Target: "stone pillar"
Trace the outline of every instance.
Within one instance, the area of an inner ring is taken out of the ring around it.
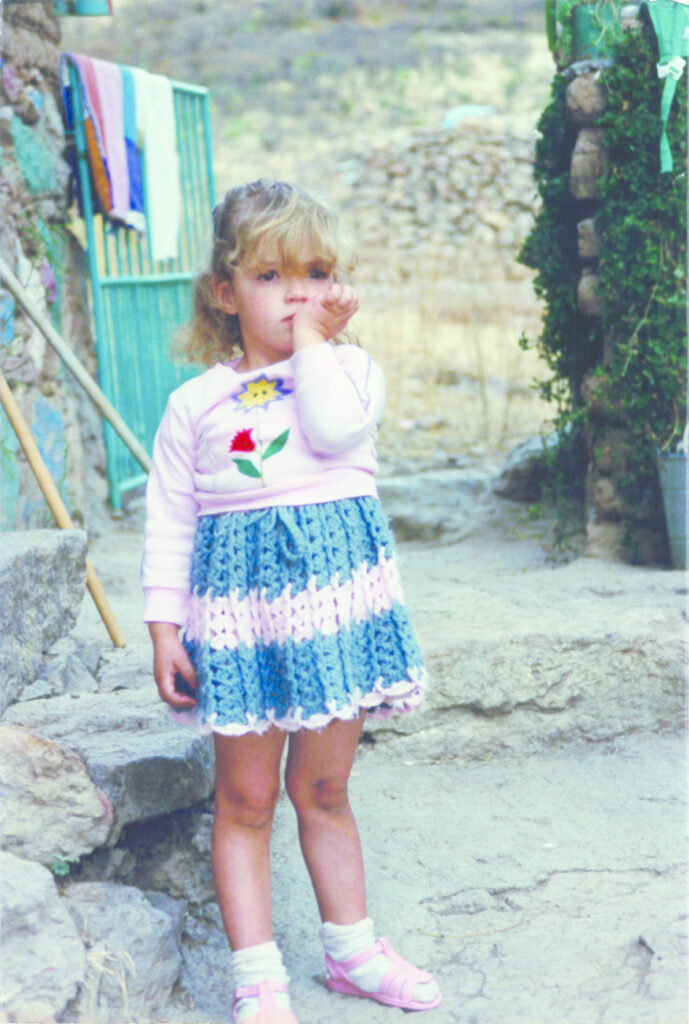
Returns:
[[[566,99],[568,115],[577,131],[570,167],[570,191],[577,212],[578,250],[580,269],[577,297],[578,308],[585,316],[600,317],[603,313],[603,303],[598,291],[598,263],[601,241],[596,222],[600,180],[607,170],[604,130],[597,125],[606,108],[606,97],[601,82],[601,73],[610,62],[609,58],[603,57],[574,63],[565,70],[568,80]],[[622,539],[625,529],[621,520],[632,518],[639,525],[634,534],[644,560],[655,561],[662,555],[663,539],[649,525],[657,515],[656,508],[629,508],[615,482],[615,477],[624,472],[626,447],[630,441],[623,420],[601,391],[600,382],[592,376],[584,385],[584,396],[589,407],[588,447],[589,461],[586,485],[588,550],[592,553],[620,556]],[[623,26],[629,30],[638,29],[637,5],[627,5],[622,10]],[[610,363],[614,351],[615,339],[609,335],[603,341],[603,365]]]

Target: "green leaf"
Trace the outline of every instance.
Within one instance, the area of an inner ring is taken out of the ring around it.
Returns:
[[[253,463],[246,459],[234,459],[234,461],[241,473],[250,477],[257,478],[261,478],[261,473],[253,464]]]
[[[279,452],[285,446],[290,432],[289,428],[271,442],[262,458],[266,459]]]

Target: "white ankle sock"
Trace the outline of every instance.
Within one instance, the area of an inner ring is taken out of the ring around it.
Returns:
[[[289,983],[289,977],[284,967],[281,954],[274,940],[255,946],[244,948],[232,953],[231,960],[235,987],[242,985],[255,985],[262,981],[270,980],[279,983]],[[237,1004],[237,1016],[239,1022],[258,1012],[258,998],[247,997],[239,1000]],[[278,1005],[289,1010],[290,1004],[288,993],[278,993],[274,994]]]
[[[367,917],[352,925],[337,925],[326,921],[320,928],[320,936],[326,952],[338,963],[342,963],[362,953],[376,942],[373,921]],[[381,981],[390,968],[390,959],[382,952],[365,963],[349,971],[348,975],[357,986],[367,992],[375,992],[379,987]],[[435,980],[417,984],[414,991],[414,998],[420,1002],[433,1002],[439,991]]]

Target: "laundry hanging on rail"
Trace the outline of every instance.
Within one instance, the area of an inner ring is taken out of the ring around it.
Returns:
[[[166,77],[77,54],[64,54],[61,60],[61,77],[68,128],[74,131],[79,109],[72,94],[73,80],[69,67],[76,68],[80,90],[89,164],[101,212],[115,221],[148,232],[153,261],[177,257],[179,253],[179,232],[181,213],[180,175],[172,84]]]
[[[68,130],[73,131],[75,122],[74,109],[74,101],[70,85],[68,61],[72,63],[80,79],[82,102],[82,116],[88,159],[95,195],[102,211],[109,212],[112,206],[112,199],[109,174],[106,162],[105,149],[101,135],[99,121],[94,110],[93,101],[97,104],[98,99],[94,88],[89,89],[87,83],[92,71],[88,59],[76,55],[63,55],[60,62],[63,100]],[[73,172],[78,182],[78,173],[74,164]],[[70,155],[76,160],[76,152]]]

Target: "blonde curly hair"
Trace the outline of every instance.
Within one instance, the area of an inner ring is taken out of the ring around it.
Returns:
[[[213,242],[210,266],[197,277],[194,287],[192,318],[178,334],[176,349],[181,356],[209,366],[244,350],[238,316],[222,312],[213,289],[220,280],[232,280],[234,271],[240,266],[258,266],[265,255],[277,253],[280,264],[291,270],[302,262],[305,249],[321,260],[336,278],[351,273],[355,264],[354,250],[341,233],[336,215],[325,202],[296,186],[265,179],[231,189],[213,211]]]

